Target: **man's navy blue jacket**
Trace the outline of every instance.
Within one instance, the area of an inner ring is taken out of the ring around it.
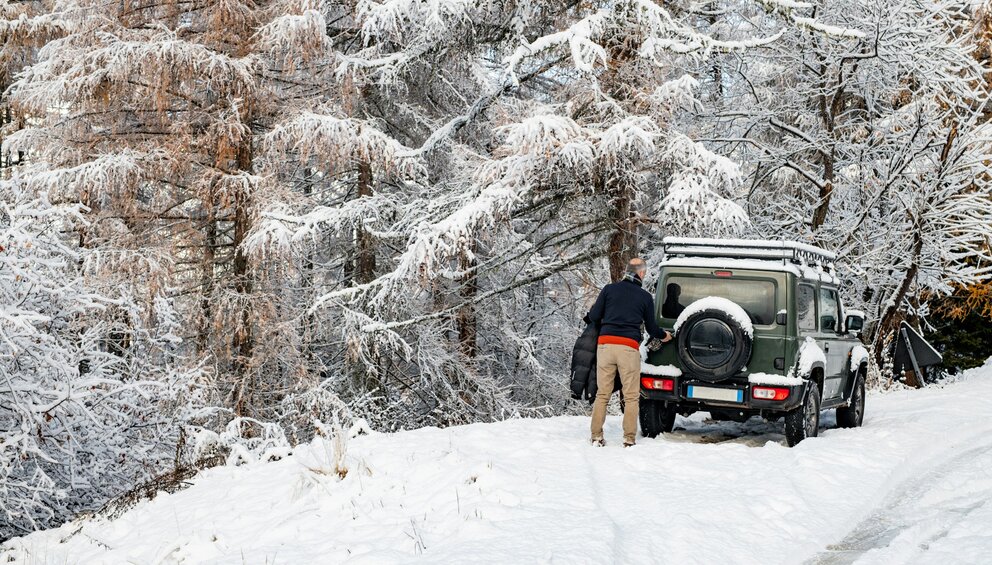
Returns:
[[[587,317],[600,328],[599,334],[629,338],[638,342],[642,340],[641,324],[643,323],[648,333],[655,338],[664,339],[667,333],[658,326],[655,315],[654,301],[650,293],[642,288],[640,279],[635,276],[628,276],[622,280],[608,285],[603,288]]]

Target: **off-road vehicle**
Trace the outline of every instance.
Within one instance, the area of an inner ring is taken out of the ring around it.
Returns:
[[[642,365],[640,419],[643,434],[648,438],[672,431],[676,415],[708,410],[714,419],[743,421],[755,415],[771,420],[784,418],[787,443],[791,446],[818,434],[820,410],[836,408],[839,427],[861,426],[865,407],[865,382],[868,353],[857,338],[864,324],[863,313],[844,310],[832,253],[806,244],[779,241],[666,238],[656,290],[657,319],[662,327],[673,330],[675,341],[650,354]]]

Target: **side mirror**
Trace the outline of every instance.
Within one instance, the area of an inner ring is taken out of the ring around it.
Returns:
[[[788,319],[788,314],[786,310],[781,310],[776,314],[775,319],[775,324],[783,326],[787,325]]]
[[[851,314],[846,317],[845,323],[845,327],[847,332],[855,333],[859,333],[863,330],[864,326],[864,316],[857,314]]]

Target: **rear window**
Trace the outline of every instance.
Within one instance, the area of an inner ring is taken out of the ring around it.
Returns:
[[[671,276],[666,279],[663,290],[663,301],[661,309],[662,317],[674,319],[688,306],[697,300],[710,296],[726,298],[741,306],[750,316],[752,323],[766,325],[774,324],[775,306],[775,284],[771,281],[728,278],[704,278],[677,276]]]

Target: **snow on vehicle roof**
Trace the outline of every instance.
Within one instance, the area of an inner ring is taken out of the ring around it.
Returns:
[[[747,270],[759,270],[790,273],[805,279],[816,280],[830,284],[838,284],[835,277],[819,268],[787,262],[780,260],[743,259],[729,258],[669,258],[662,261],[658,266],[663,267],[695,267],[732,270],[736,269]]]
[[[777,249],[794,249],[821,256],[829,260],[836,260],[836,254],[815,246],[800,242],[787,240],[734,239],[666,237],[662,240],[664,245],[682,245],[689,246],[693,245],[726,247],[731,248],[756,249],[768,248]]]

